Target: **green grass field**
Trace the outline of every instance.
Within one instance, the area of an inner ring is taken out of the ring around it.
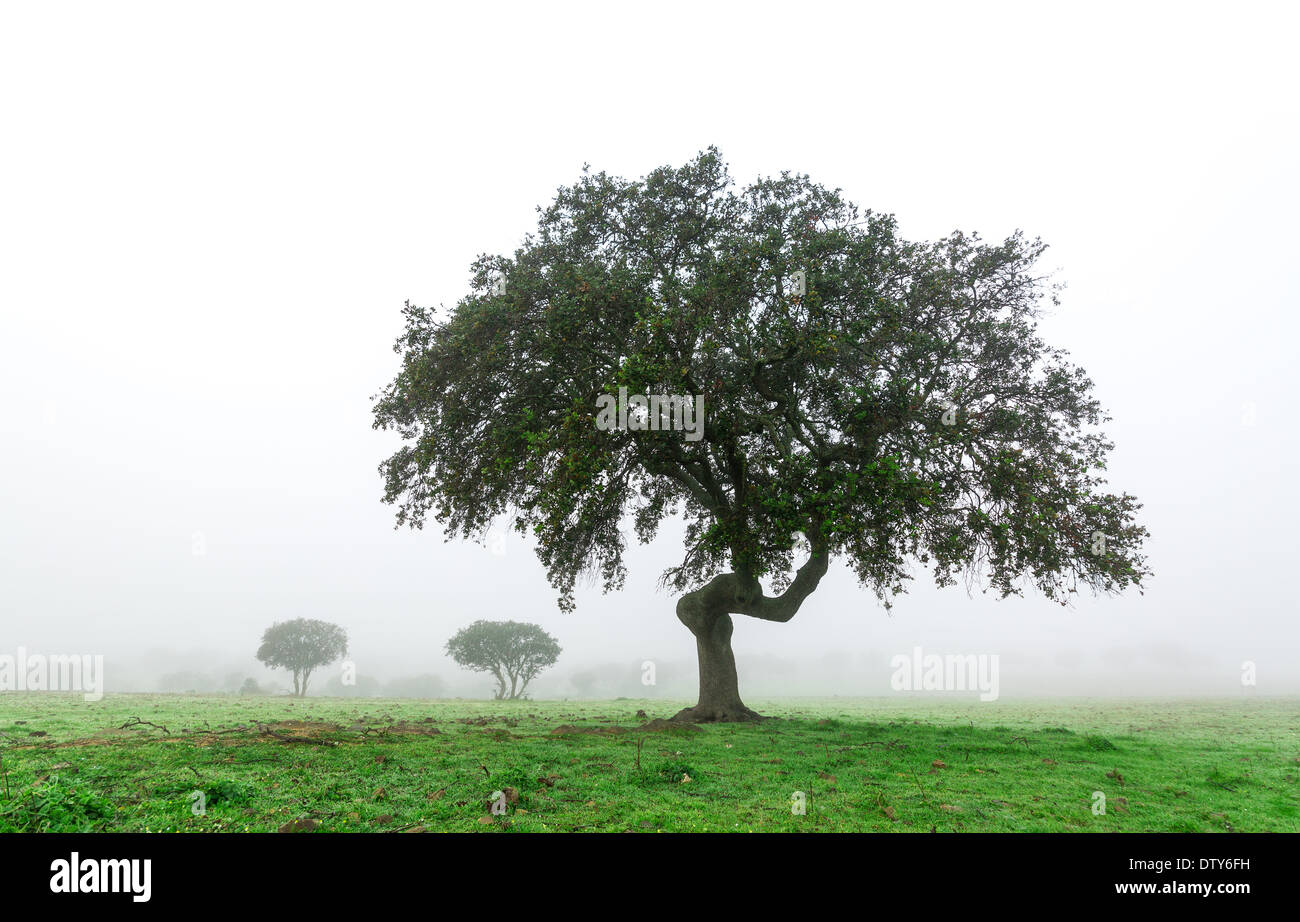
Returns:
[[[294,822],[301,830],[333,831],[1300,831],[1300,699],[976,701],[928,698],[755,700],[747,703],[773,718],[759,724],[640,730],[647,718],[668,717],[682,703],[658,699],[566,702],[112,695],[90,704],[77,695],[0,694],[0,831],[274,831]],[[1094,815],[1094,791],[1106,795],[1105,815]],[[495,792],[503,792],[504,814],[488,809]],[[199,791],[207,812],[195,816]],[[802,791],[805,813],[793,811]]]

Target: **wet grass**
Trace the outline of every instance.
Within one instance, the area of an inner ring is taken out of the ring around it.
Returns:
[[[112,695],[92,704],[75,695],[7,694],[0,696],[0,831],[274,831],[285,826],[328,831],[1300,831],[1300,699],[1249,699],[1210,701],[1063,700],[978,702],[928,698],[755,700],[748,703],[773,718],[760,724],[638,730],[650,718],[669,716],[682,702],[624,700],[561,702]]]

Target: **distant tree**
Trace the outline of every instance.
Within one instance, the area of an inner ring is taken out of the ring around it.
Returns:
[[[244,695],[262,695],[264,693],[258,682],[252,677],[247,677],[239,688],[239,694]]]
[[[347,654],[347,635],[343,628],[324,621],[300,618],[274,624],[266,630],[256,655],[258,660],[272,668],[285,668],[293,674],[293,695],[300,697],[305,696],[310,675],[313,670],[339,659]]]
[[[460,665],[473,671],[490,672],[497,681],[496,699],[516,699],[522,695],[529,681],[556,662],[561,652],[558,642],[536,625],[511,621],[499,622],[480,620],[461,630],[447,643],[446,652]]]

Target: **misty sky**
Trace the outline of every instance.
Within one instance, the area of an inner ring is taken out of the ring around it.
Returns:
[[[560,640],[566,653],[538,694],[573,694],[572,672],[602,666],[636,685],[642,660],[662,663],[662,693],[693,693],[694,643],[655,578],[681,554],[677,527],[631,552],[625,592],[581,591],[577,613],[561,614],[533,552],[512,533],[502,554],[427,532],[395,531],[376,467],[398,442],[371,429],[371,398],[394,375],[403,301],[451,305],[468,290],[470,261],[481,252],[512,252],[558,185],[572,183],[584,164],[633,178],[717,144],[739,183],[786,169],[805,172],[866,208],[897,214],[903,236],[928,239],[961,228],[996,240],[1018,228],[1051,244],[1042,264],[1068,286],[1042,332],[1089,371],[1112,418],[1111,485],[1141,498],[1153,573],[1147,591],[1060,607],[1034,596],[1006,601],[917,582],[890,615],[837,563],[789,625],[735,618],[742,693],[885,694],[895,652],[999,653],[1002,694],[1239,694],[1242,661],[1258,663],[1258,695],[1300,692],[1300,627],[1297,623],[1296,255],[1300,149],[1294,7],[1082,4],[1069,14],[1040,5],[712,4],[493,6],[278,4],[161,4],[5,5],[0,35],[0,648],[106,654],[110,686],[142,688],[172,668],[261,670],[251,655],[272,620],[316,616],[346,626],[360,672],[385,678],[433,671],[457,693],[487,695],[491,681],[462,674],[440,651],[453,631],[477,618],[537,621]]]

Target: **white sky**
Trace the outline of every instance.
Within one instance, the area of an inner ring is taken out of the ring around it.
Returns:
[[[1112,483],[1144,500],[1154,577],[1147,592],[1060,609],[1038,598],[1006,601],[918,584],[888,617],[840,565],[788,626],[736,619],[743,692],[884,693],[889,655],[912,650],[999,653],[1002,693],[1239,693],[1242,661],[1259,664],[1259,694],[1300,692],[1300,630],[1297,626],[1296,232],[1300,147],[1295,8],[1284,5],[974,4],[657,4],[412,4],[5,4],[0,19],[0,648],[103,653],[124,672],[163,673],[179,662],[250,668],[259,634],[272,620],[311,615],[346,625],[362,673],[459,675],[439,651],[450,633],[477,617],[539,621],[567,650],[547,689],[564,694],[569,670],[609,662],[636,679],[643,659],[690,685],[695,647],[654,578],[679,555],[671,528],[656,546],[632,549],[629,587],[618,595],[582,594],[577,614],[560,614],[536,558],[512,534],[504,554],[393,528],[376,467],[396,442],[371,430],[370,398],[393,375],[402,301],[454,304],[476,253],[512,251],[558,185],[573,182],[583,164],[633,177],[717,143],[739,182],[791,168],[844,191],[862,206],[897,214],[905,236],[930,238],[960,227],[996,239],[1018,227],[1052,244],[1044,263],[1070,286],[1044,331],[1089,371],[1114,418]]]

